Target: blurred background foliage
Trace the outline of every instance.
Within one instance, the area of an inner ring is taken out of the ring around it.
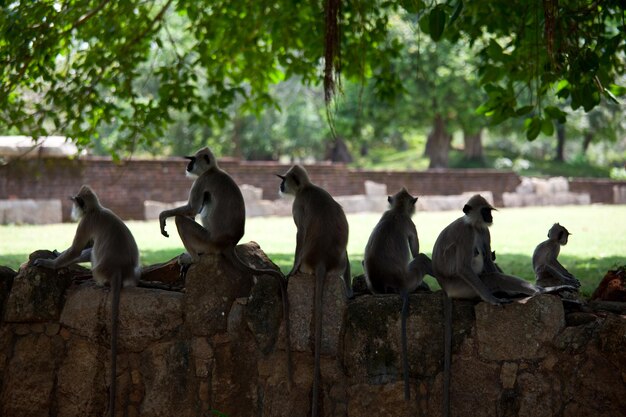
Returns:
[[[623,94],[626,45],[623,1],[612,0],[602,2],[538,0],[515,2],[500,0],[389,1],[379,0],[270,1],[258,0],[161,0],[153,1],[66,0],[60,1],[0,1],[0,134],[62,135],[95,154],[157,156],[186,154],[208,144],[218,155],[254,160],[309,161],[329,160],[374,169],[419,169],[443,167],[480,167],[512,169],[520,173],[625,178],[626,149]],[[336,39],[329,37],[329,29],[336,28]],[[328,15],[333,5],[339,12]]]

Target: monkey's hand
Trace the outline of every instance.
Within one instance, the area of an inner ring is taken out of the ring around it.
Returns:
[[[54,260],[50,259],[49,259],[37,258],[39,259],[35,259],[32,263],[32,265],[38,267],[42,267],[50,269],[55,269],[55,264]]]
[[[169,235],[165,229],[166,223],[166,217],[161,215],[160,214],[159,218],[161,234],[166,237],[169,237]]]

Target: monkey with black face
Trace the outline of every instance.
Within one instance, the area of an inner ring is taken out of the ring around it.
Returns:
[[[89,187],[84,185],[77,194],[71,198],[74,203],[72,213],[72,217],[79,222],[72,245],[55,259],[37,259],[33,261],[33,265],[53,269],[57,269],[81,262],[91,261],[93,278],[98,285],[109,284],[112,294],[111,317],[111,379],[109,403],[109,412],[111,416],[115,416],[117,346],[120,293],[122,287],[136,286],[140,276],[139,253],[136,243],[130,231],[119,217],[110,210],[101,206],[97,196]],[[84,249],[92,239],[93,247]]]
[[[492,304],[499,304],[506,300],[497,298],[494,293],[504,294],[509,296],[524,295],[534,295],[540,293],[544,290],[520,278],[501,273],[492,259],[491,240],[488,228],[493,222],[491,211],[495,209],[480,195],[474,195],[463,208],[464,215],[456,220],[444,229],[440,234],[434,245],[432,258],[434,274],[445,292],[450,298],[472,299],[479,298]]]
[[[473,195],[463,209],[464,215],[453,222],[442,231],[437,239],[433,248],[432,260],[434,274],[445,293],[444,301],[445,329],[444,386],[444,416],[449,416],[449,396],[451,349],[451,321],[452,307],[450,298],[471,299],[479,298],[491,304],[500,304],[508,301],[508,299],[498,298],[493,294],[501,294],[507,297],[523,295],[530,296],[546,292],[573,288],[569,286],[561,286],[546,288],[536,286],[520,278],[505,274],[494,262],[495,254],[491,248],[491,240],[488,227],[492,225],[493,219],[491,212],[495,209],[480,195]]]
[[[324,281],[326,274],[334,272],[342,272],[346,294],[350,299],[352,295],[350,268],[347,256],[348,228],[348,223],[342,208],[331,196],[328,192],[311,182],[305,169],[299,165],[295,165],[284,175],[278,175],[281,179],[280,192],[295,195],[292,208],[293,217],[297,228],[295,258],[293,267],[287,277],[299,271],[315,275],[314,314],[315,327],[314,368],[312,403],[312,416],[316,417],[318,413],[318,401],[319,397],[322,325],[322,305]]]
[[[235,248],[244,234],[245,224],[245,205],[241,191],[233,179],[219,167],[215,157],[207,146],[197,151],[194,156],[185,156],[189,161],[185,174],[196,178],[190,190],[187,204],[179,207],[161,212],[159,216],[161,232],[165,237],[170,237],[165,230],[167,218],[174,217],[179,235],[187,252],[178,259],[182,265],[182,271],[186,271],[190,264],[197,262],[202,254],[211,253],[221,253],[237,268],[253,275],[269,275],[278,279],[280,285],[286,329],[287,344],[288,376],[289,385],[292,380],[289,333],[288,302],[285,291],[286,282],[282,273],[269,269],[256,269],[243,262],[237,255]],[[202,225],[198,224],[194,219],[199,213]]]
[[[557,259],[559,255],[561,246],[567,245],[569,235],[571,235],[566,228],[556,222],[550,229],[548,233],[548,239],[538,245],[534,251],[532,259],[533,267],[536,277],[536,283],[540,286],[552,286],[565,284],[573,286],[577,288],[580,287],[580,283]]]
[[[399,293],[403,300],[401,322],[402,355],[404,384],[404,395],[406,400],[410,399],[409,379],[408,374],[409,370],[407,352],[406,324],[409,307],[409,294],[415,290],[422,282],[425,274],[432,275],[432,267],[430,259],[424,254],[419,253],[419,242],[416,228],[411,218],[415,211],[415,205],[417,198],[410,195],[404,187],[400,192],[387,198],[391,208],[384,213],[381,219],[372,232],[365,249],[364,270],[367,285],[372,293]]]

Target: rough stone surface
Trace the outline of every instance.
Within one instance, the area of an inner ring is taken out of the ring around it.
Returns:
[[[139,410],[141,415],[148,417],[185,416],[194,417],[200,414],[196,402],[197,382],[192,373],[190,349],[189,341],[179,340],[154,344],[141,354],[140,365],[139,369],[145,385],[145,394]]]
[[[15,342],[13,355],[4,374],[2,382],[2,394],[0,399],[1,416],[21,416],[46,417],[50,414],[52,393],[54,387],[56,370],[63,353],[63,343],[59,337],[50,337],[39,334],[31,334],[18,338]]]
[[[243,277],[222,259],[215,256],[201,265],[210,283],[215,275],[248,285],[234,285],[226,300],[215,297],[221,290],[211,287],[213,298],[200,296],[201,276],[187,283],[186,293],[137,288],[125,289],[122,294],[120,349],[116,376],[110,375],[109,324],[110,291],[87,281],[68,287],[62,295],[68,299],[58,319],[42,320],[32,313],[30,321],[0,322],[0,416],[41,416],[80,417],[102,416],[107,407],[109,383],[115,376],[117,383],[116,411],[119,416],[228,416],[303,417],[310,415],[313,371],[311,303],[313,277],[301,274],[288,285],[292,303],[297,305],[295,337],[304,348],[292,347],[293,383],[289,385],[280,294],[275,277],[263,276]],[[626,415],[626,316],[583,306],[564,317],[561,301],[553,296],[542,296],[498,308],[469,301],[453,301],[451,412],[453,416],[498,416],[612,417]],[[442,292],[411,294],[408,331],[411,401],[404,401],[400,351],[400,298],[396,295],[379,296],[363,295],[346,302],[340,277],[334,276],[327,304],[332,318],[326,353],[321,357],[320,415],[334,417],[373,415],[434,417],[442,415],[443,381],[443,337]],[[189,321],[189,293],[212,308],[224,308],[224,318],[219,327],[206,332],[207,323]],[[252,244],[242,246],[240,256],[258,267],[273,267],[258,247]],[[49,284],[39,279],[33,286]],[[215,284],[229,289],[228,283]]]
[[[184,304],[185,324],[188,330],[198,336],[210,336],[226,330],[227,324],[227,317],[232,304],[236,298],[248,296],[252,287],[252,277],[242,274],[223,257],[216,254],[208,254],[200,257],[200,261],[189,268],[186,279],[186,292]]]
[[[14,280],[10,295],[6,303],[5,322],[28,322],[54,320],[58,320],[63,306],[65,290],[70,284],[73,277],[83,273],[84,268],[77,267],[65,268],[55,271],[49,269],[25,266],[21,268]],[[31,255],[31,260],[37,257],[52,257],[51,251],[38,251]]]
[[[486,303],[479,303],[476,307],[476,323],[479,352],[482,358],[489,360],[533,359],[543,357],[545,353],[544,345],[552,340],[565,326],[563,305],[557,297],[549,295],[541,295],[529,299],[523,303],[514,303],[502,306],[493,306]]]
[[[313,313],[315,282],[315,276],[299,272],[290,277],[288,288],[289,309],[291,329],[291,344],[293,350],[299,351],[314,352],[314,320]],[[327,274],[324,283],[323,301],[321,354],[337,356],[339,351],[347,302],[343,280],[338,274]]]
[[[0,317],[4,309],[5,303],[11,290],[15,276],[17,275],[17,272],[8,267],[0,266]]]
[[[283,315],[283,306],[281,294],[280,285],[274,277],[264,276],[258,278],[256,283],[252,289],[245,308],[245,317],[247,324],[255,339],[261,351],[265,354],[270,353],[273,349],[278,338],[279,330]]]
[[[104,382],[105,368],[109,364],[102,360],[107,357],[106,349],[82,338],[76,337],[68,344],[66,356],[61,364],[58,374],[59,417],[100,416],[108,403],[107,387]]]

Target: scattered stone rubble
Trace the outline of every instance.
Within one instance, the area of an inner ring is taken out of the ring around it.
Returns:
[[[0,200],[0,224],[41,224],[62,223],[62,205],[59,199],[38,200],[30,199],[22,199],[18,200]]]
[[[313,275],[300,274],[290,277],[289,292],[294,383],[290,390],[287,381],[285,332],[279,286],[274,278],[243,276],[220,256],[207,255],[189,269],[184,292],[139,288],[123,289],[121,299],[117,405],[119,416],[211,416],[213,409],[232,417],[261,416],[303,417],[309,415],[313,369],[312,302]],[[545,295],[503,306],[454,300],[451,411],[453,416],[624,416],[626,412],[626,316],[606,312],[566,311],[557,296]],[[0,416],[102,416],[107,404],[109,373],[110,292],[88,280],[73,280],[86,274],[84,269],[66,268],[55,272],[25,265],[17,272],[0,267]],[[408,330],[411,401],[404,401],[400,354],[400,297],[363,295],[346,301],[339,276],[328,276],[325,287],[321,404],[324,416],[440,416],[442,411],[443,321],[442,292],[411,294]],[[276,268],[255,243],[238,246],[240,257],[259,267]]]
[[[521,177],[521,183],[516,189],[515,193],[503,193],[503,202],[505,207],[545,206],[551,205],[555,206],[566,205],[588,205],[592,202],[589,193],[574,193],[569,191],[569,184],[567,179],[563,177],[554,177],[546,179],[538,178]]]

